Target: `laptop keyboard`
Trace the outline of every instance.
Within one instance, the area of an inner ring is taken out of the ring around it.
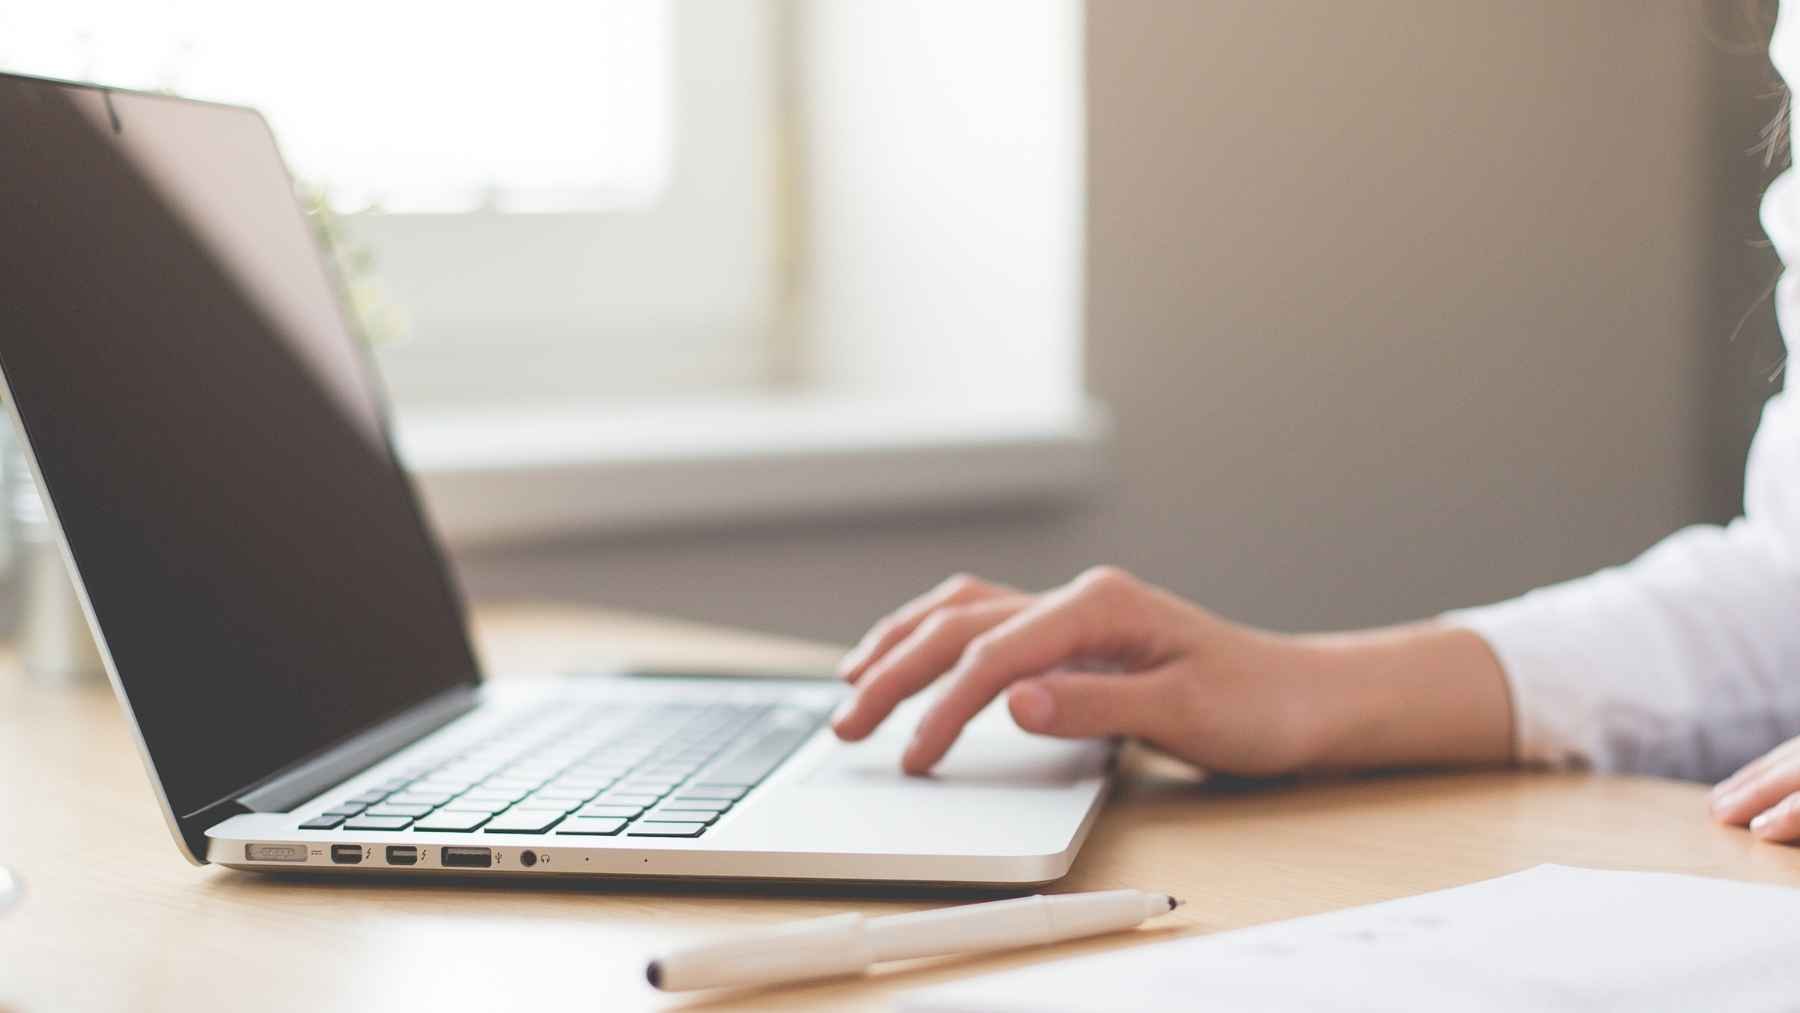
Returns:
[[[404,831],[482,835],[552,834],[574,838],[624,836],[695,839],[739,804],[821,725],[827,712],[786,702],[624,705],[564,701],[545,705],[456,754],[416,765],[298,826],[301,830]]]

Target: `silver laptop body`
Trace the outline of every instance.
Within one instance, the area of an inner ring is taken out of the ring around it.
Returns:
[[[1029,885],[1062,877],[1096,816],[1110,777],[1110,745],[1028,737],[993,707],[976,720],[932,778],[903,777],[897,762],[923,699],[909,703],[866,743],[840,745],[823,726],[844,689],[827,679],[656,678],[628,673],[483,679],[467,636],[460,593],[389,438],[386,403],[263,119],[244,108],[0,74],[0,217],[0,366],[11,411],[111,678],[178,847],[189,860],[245,869],[342,873],[653,877]]]

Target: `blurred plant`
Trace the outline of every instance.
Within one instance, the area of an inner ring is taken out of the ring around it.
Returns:
[[[347,299],[352,322],[365,340],[372,345],[404,339],[410,330],[410,319],[406,311],[389,296],[376,271],[376,257],[372,248],[355,235],[351,220],[333,210],[327,187],[303,182],[298,190],[304,211],[319,241],[332,256]]]

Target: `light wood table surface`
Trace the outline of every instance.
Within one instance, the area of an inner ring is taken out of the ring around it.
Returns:
[[[944,902],[945,896],[793,888],[550,882],[412,881],[364,876],[303,880],[190,867],[169,840],[110,690],[40,687],[0,662],[0,854],[27,882],[26,902],[0,921],[0,1011],[108,1009],[392,1009],[883,1008],[897,991],[980,972],[1177,936],[1212,932],[1437,889],[1548,862],[1673,871],[1800,885],[1800,849],[1763,844],[1706,820],[1700,786],[1659,780],[1516,773],[1396,776],[1245,787],[1209,786],[1165,760],[1134,755],[1121,788],[1059,891],[1135,887],[1173,892],[1190,905],[1138,932],[997,956],[910,962],[861,980],[745,993],[671,997],[653,992],[641,979],[645,956],[670,945],[737,928],[852,909],[888,914]],[[819,646],[640,617],[521,607],[483,612],[478,630],[494,670],[594,665],[614,658],[652,663],[824,669],[836,653]]]

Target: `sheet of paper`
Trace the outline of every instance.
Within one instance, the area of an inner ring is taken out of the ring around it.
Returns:
[[[1546,865],[1504,877],[1410,898],[1247,929],[1030,967],[903,995],[898,1006],[909,1013],[1225,1010],[1242,1011],[1421,1009],[1440,1011],[1532,1010],[1800,1011],[1800,890],[1671,874],[1605,871]]]

